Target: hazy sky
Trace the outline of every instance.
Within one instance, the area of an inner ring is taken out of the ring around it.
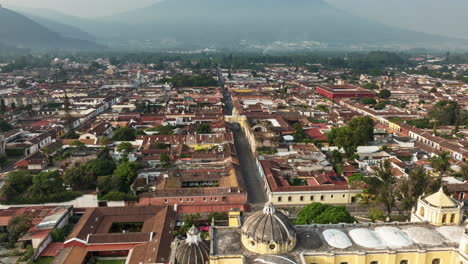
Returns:
[[[32,8],[40,8],[53,9],[68,14],[81,17],[93,17],[104,16],[132,9],[146,6],[159,0],[0,0],[0,3],[3,3],[7,8],[8,5]]]
[[[468,38],[468,30],[466,26],[468,23],[468,16],[465,14],[468,9],[468,0],[324,0],[335,6],[354,14],[387,24],[413,30],[455,37]],[[144,7],[161,0],[0,0],[6,7],[10,6],[20,6],[32,8],[42,8],[53,9],[68,14],[80,17],[93,17],[106,16],[132,9]]]

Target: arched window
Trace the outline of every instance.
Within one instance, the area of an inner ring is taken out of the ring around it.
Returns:
[[[408,260],[402,260],[401,259],[400,264],[408,264]]]
[[[439,258],[434,259],[432,260],[432,264],[440,264],[441,262]]]
[[[445,214],[443,214],[442,221],[442,223],[445,223],[447,219],[447,215]]]
[[[420,209],[420,213],[419,211],[420,216],[424,217],[425,211],[424,207],[421,206]]]
[[[450,223],[454,223],[455,221],[455,217],[456,215],[455,214],[451,214]]]
[[[370,264],[378,264],[378,261],[371,261]]]

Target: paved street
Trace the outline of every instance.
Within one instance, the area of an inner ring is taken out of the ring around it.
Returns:
[[[263,189],[263,184],[261,181],[253,154],[251,153],[249,144],[246,138],[241,129],[239,124],[235,123],[233,126],[233,131],[236,148],[238,157],[240,164],[241,175],[243,176],[245,184],[247,188],[248,194],[248,199],[254,208],[258,207],[262,208],[267,199],[266,200],[266,195]]]

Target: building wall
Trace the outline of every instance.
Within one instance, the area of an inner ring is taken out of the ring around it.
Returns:
[[[279,206],[286,205],[307,205],[313,202],[317,202],[329,204],[348,204],[354,202],[353,197],[355,197],[361,192],[358,190],[344,190],[340,191],[321,191],[299,192],[273,192],[269,194],[272,202]]]
[[[221,204],[243,204],[247,203],[247,194],[243,193],[232,195],[218,195],[196,196],[189,196],[167,197],[148,197],[143,194],[140,197],[139,202],[135,205],[139,206],[152,205],[176,205],[174,204],[183,205],[198,205]]]
[[[405,260],[409,264],[436,264],[432,262],[439,258],[441,264],[458,264],[457,258],[458,254],[456,250],[430,251],[405,251],[384,251],[376,253],[370,252],[351,252],[348,254],[344,253],[337,254],[329,253],[305,254],[303,263],[310,264],[314,263],[315,264],[368,264],[372,263],[377,264],[403,264]]]
[[[216,257],[211,256],[210,259],[210,264],[246,264],[246,262],[244,262],[243,256],[231,256],[225,255],[223,256],[214,256]]]

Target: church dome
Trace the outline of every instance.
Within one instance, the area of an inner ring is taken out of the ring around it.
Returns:
[[[186,240],[179,245],[175,254],[175,264],[209,264],[209,246],[202,239],[200,235],[200,231],[194,226],[188,231]]]
[[[262,254],[268,254],[285,253],[290,251],[295,247],[296,239],[296,231],[295,229],[287,217],[283,214],[275,209],[273,204],[269,202],[265,206],[263,210],[255,213],[249,217],[247,219],[243,225],[242,230],[243,243],[246,248],[251,251]]]

